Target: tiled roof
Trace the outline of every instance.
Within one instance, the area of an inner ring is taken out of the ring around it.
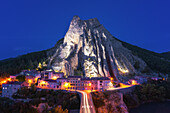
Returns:
[[[68,76],[68,78],[81,78],[81,76]]]
[[[20,85],[25,82],[21,82],[16,81],[12,82],[8,82],[3,84],[11,84]]]
[[[62,72],[53,72],[53,74],[65,74]]]
[[[66,78],[58,78],[57,80],[68,79]]]
[[[111,80],[107,77],[90,77],[92,78],[87,77],[85,78],[80,79],[83,80]]]
[[[56,80],[46,79],[48,80],[44,80],[44,81],[49,82],[58,82]]]

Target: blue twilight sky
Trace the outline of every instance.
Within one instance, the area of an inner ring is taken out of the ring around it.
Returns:
[[[163,52],[170,51],[170,0],[1,0],[0,3],[0,59],[3,59],[20,55],[30,52],[42,50],[47,49],[53,47],[58,40],[63,37],[68,29],[70,21],[74,15],[78,15],[82,19],[87,19],[97,17],[101,24],[102,24],[109,30],[111,34],[123,41],[136,45],[143,48],[157,52]]]

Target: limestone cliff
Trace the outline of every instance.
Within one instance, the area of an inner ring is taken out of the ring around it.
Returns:
[[[54,53],[50,58],[50,60],[49,65],[53,67],[54,70],[59,70],[65,72],[66,75],[74,75],[74,70],[78,70],[82,71],[84,76],[90,77],[97,77],[104,76],[108,77],[112,76],[116,79],[122,75],[127,74],[140,74],[141,71],[146,67],[146,63],[144,61],[137,57],[132,54],[131,51],[124,47],[123,47],[121,42],[114,38],[96,18],[91,19],[87,20],[81,20],[78,16],[74,16],[71,22],[68,30],[64,38],[64,41],[56,46],[57,46]],[[135,69],[135,66],[137,62],[138,67],[139,68]]]

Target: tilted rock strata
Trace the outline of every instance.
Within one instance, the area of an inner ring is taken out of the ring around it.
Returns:
[[[136,74],[138,73],[146,67],[146,63],[139,58],[133,55],[130,50],[129,50],[122,46],[121,42],[120,42],[113,37],[99,22],[96,18],[87,20],[81,20],[78,16],[74,16],[70,24],[69,29],[66,34],[64,38],[64,42],[61,44],[56,48],[56,52],[54,54],[50,59],[50,61],[49,65],[51,65],[55,70],[59,70],[65,72],[66,75],[74,75],[74,70],[80,70],[82,71],[84,76],[89,77],[97,77],[104,76],[108,77],[113,76],[116,80],[118,76],[127,73],[132,74]],[[139,65],[137,70],[134,66],[135,65],[136,61]]]

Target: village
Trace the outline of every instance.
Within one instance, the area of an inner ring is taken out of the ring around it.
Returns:
[[[17,92],[18,90],[19,89],[23,87],[30,87],[34,84],[37,88],[39,90],[44,89],[63,90],[81,90],[100,91],[109,90],[114,88],[117,87],[122,87],[127,88],[125,87],[130,87],[133,85],[137,85],[144,82],[147,82],[147,79],[143,77],[136,77],[135,80],[130,80],[126,83],[121,83],[117,84],[112,77],[91,77],[73,76],[66,76],[65,77],[64,72],[57,72],[53,70],[45,70],[41,71],[33,70],[24,70],[20,73],[15,75],[11,75],[10,77],[3,81],[1,81],[2,87],[2,97],[6,97],[11,98],[13,94]],[[19,81],[18,82],[17,77],[21,77],[19,76],[25,76],[25,81]],[[158,80],[163,78],[157,77],[152,77],[153,80]]]
[[[134,76],[133,78],[123,82],[117,81],[112,77],[84,77],[81,75],[65,75],[65,73],[61,71],[46,68],[48,66],[44,63],[42,64],[40,63],[36,69],[31,69],[23,70],[19,73],[14,75],[11,75],[0,82],[2,89],[1,97],[3,97],[16,100],[15,99],[15,98],[18,94],[18,92],[23,91],[25,91],[21,89],[32,89],[34,86],[36,89],[36,91],[51,91],[53,90],[58,91],[73,92],[79,94],[81,98],[80,111],[81,113],[85,113],[89,110],[89,113],[95,113],[94,104],[92,100],[92,97],[91,92],[98,92],[113,91],[117,90],[125,92],[125,93],[131,91],[136,85],[140,85],[144,83],[146,83],[150,80],[158,81],[159,80],[167,80],[168,75],[163,77]],[[30,101],[26,99],[24,101]]]
[[[38,89],[45,89],[64,90],[96,90],[100,91],[101,90],[105,90],[113,87],[112,80],[112,78],[104,77],[90,77],[92,78],[87,77],[75,76],[70,76],[64,77],[64,73],[63,72],[47,71],[48,70],[40,72],[39,72],[35,70],[29,70],[31,71],[25,70],[24,70],[19,74],[15,75],[11,75],[7,80],[3,81],[2,82],[2,97],[9,97],[9,98],[22,87],[29,87],[33,84],[35,84],[36,85]],[[25,76],[25,81],[21,82],[17,81],[17,76],[20,76],[23,75]]]

